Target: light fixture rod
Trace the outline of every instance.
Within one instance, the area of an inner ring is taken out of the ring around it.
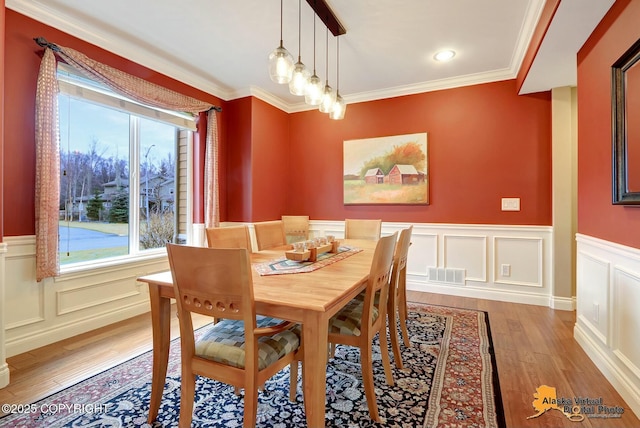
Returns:
[[[299,49],[298,54],[299,52],[298,58],[298,62],[301,62],[301,0],[299,0],[299,32],[298,37],[299,35],[298,41]]]
[[[283,0],[281,0],[280,17],[280,46],[284,45],[283,44]]]
[[[328,27],[327,27],[325,32],[326,34],[326,57],[325,66],[326,80],[326,84],[328,84],[329,70],[328,62],[329,60],[329,55],[328,36]]]
[[[344,27],[339,21],[331,9],[324,0],[306,0],[311,7],[314,11],[317,16],[321,18],[327,28],[331,31],[334,36],[338,36],[346,33],[346,29]]]

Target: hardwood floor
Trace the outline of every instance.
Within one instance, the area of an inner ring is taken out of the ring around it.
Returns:
[[[555,311],[545,307],[500,302],[427,293],[409,292],[408,297],[410,301],[488,311],[498,370],[503,406],[508,427],[640,427],[640,421],[573,339],[575,312]],[[0,390],[0,404],[31,403],[150,349],[151,345],[151,323],[149,313],[9,358],[11,384]],[[525,419],[535,413],[532,404],[534,391],[543,384],[555,387],[560,397],[575,397],[602,398],[604,405],[625,407],[625,412],[620,419],[586,419],[579,423],[570,421],[558,411],[550,411],[535,419]],[[172,316],[171,337],[178,337],[178,320]],[[196,318],[193,323],[198,326],[208,321],[204,318]]]

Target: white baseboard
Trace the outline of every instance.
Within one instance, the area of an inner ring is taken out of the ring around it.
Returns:
[[[5,362],[0,368],[0,389],[3,388],[9,384],[10,378],[10,374],[8,365]]]
[[[574,328],[574,338],[580,345],[596,366],[604,375],[623,399],[636,416],[640,417],[640,391],[634,384],[634,382],[621,371],[617,363],[604,351],[600,345],[593,340],[588,332],[584,331],[580,325],[576,324]],[[608,405],[620,405],[617,403],[605,403]]]
[[[122,307],[117,310],[82,319],[75,319],[68,323],[55,325],[50,328],[38,330],[36,333],[25,334],[11,339],[6,342],[6,351],[7,357],[9,357],[71,337],[133,317],[150,311],[150,306],[148,301],[142,301],[129,306]]]
[[[407,280],[407,289],[414,291],[452,295],[462,297],[466,297],[515,303],[538,305],[539,306],[550,306],[549,296],[534,294],[525,294],[521,292],[517,292],[496,290],[485,290],[468,286],[453,286],[444,284],[426,283],[412,283]]]

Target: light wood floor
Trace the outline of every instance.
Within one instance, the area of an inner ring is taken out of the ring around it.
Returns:
[[[507,427],[640,427],[640,421],[573,339],[575,312],[555,311],[545,307],[507,303],[426,293],[410,292],[408,297],[411,301],[488,311],[496,358]],[[0,403],[30,403],[150,349],[151,345],[150,314],[145,314],[107,327],[9,358],[11,384],[0,390]],[[602,398],[605,405],[625,407],[625,412],[620,419],[586,419],[582,422],[572,422],[556,411],[550,411],[536,419],[525,419],[535,413],[532,406],[533,394],[540,385],[554,386],[561,397],[575,397]],[[172,319],[171,338],[178,337],[178,323],[175,315]],[[202,325],[207,319],[199,318],[193,324]]]

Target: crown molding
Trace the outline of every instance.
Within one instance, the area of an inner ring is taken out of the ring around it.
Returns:
[[[175,63],[168,66],[167,58],[162,56],[153,54],[150,50],[140,45],[140,40],[126,38],[119,35],[110,33],[101,28],[88,28],[85,22],[79,21],[50,8],[42,3],[29,2],[22,0],[6,0],[5,6],[7,8],[72,35],[80,39],[135,62],[141,65],[227,101],[231,98],[230,90],[214,84],[210,80],[198,75],[191,70],[179,66]],[[50,41],[55,44],[55,39]]]
[[[303,102],[290,103],[257,86],[233,90],[216,85],[208,78],[199,75],[192,70],[180,66],[180,61],[167,61],[166,57],[154,54],[149,47],[141,46],[141,41],[112,34],[101,28],[88,28],[87,23],[74,19],[55,10],[40,2],[20,0],[6,0],[6,7],[40,22],[58,29],[172,78],[227,101],[252,96],[257,98],[287,113],[291,113],[315,110],[317,107],[308,105]],[[393,87],[347,95],[341,94],[347,104],[372,101],[478,84],[512,79],[516,77],[527,47],[544,4],[543,0],[529,0],[527,18],[524,24],[509,68],[409,85]]]

